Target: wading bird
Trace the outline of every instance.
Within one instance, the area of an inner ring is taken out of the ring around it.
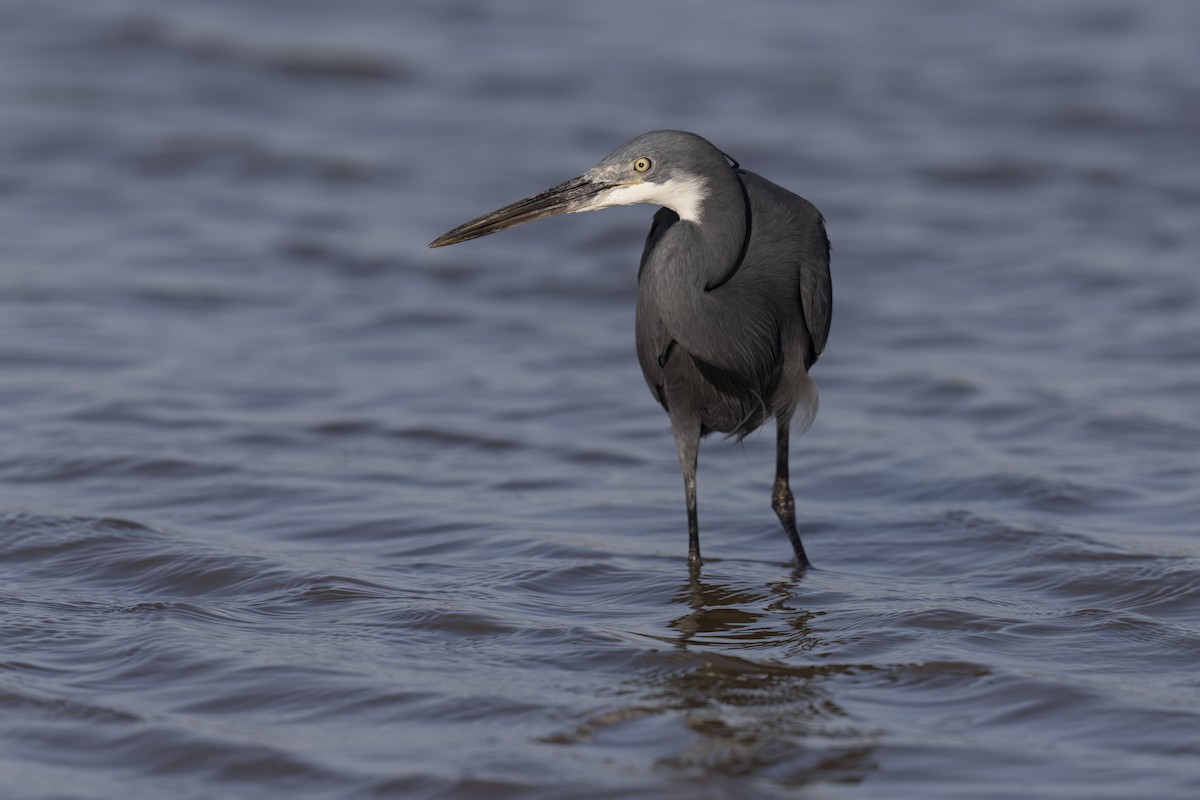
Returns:
[[[809,564],[796,527],[794,499],[789,485],[788,450],[790,430],[803,433],[817,412],[817,392],[808,372],[825,347],[830,326],[832,294],[829,267],[829,246],[822,215],[810,202],[747,170],[706,140],[692,133],[664,130],[645,133],[624,144],[581,176],[468,222],[429,243],[433,248],[473,239],[543,217],[638,203],[658,205],[639,265],[635,348],[647,385],[668,414],[685,483],[691,566],[700,565],[696,494],[697,457],[700,438],[715,430],[741,439],[774,415],[777,427],[776,468],[772,505],[791,543],[799,568]]]

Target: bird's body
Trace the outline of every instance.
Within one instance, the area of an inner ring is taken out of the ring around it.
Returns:
[[[722,152],[697,135],[676,131],[655,131],[630,140],[582,177],[461,226],[430,244],[436,247],[479,236],[538,217],[637,202],[660,203],[639,266],[636,323],[636,352],[648,386],[669,415],[684,478],[688,504],[689,560],[700,564],[695,477],[699,438],[712,431],[743,437],[774,416],[777,424],[777,462],[773,505],[792,543],[799,566],[808,564],[794,522],[794,505],[788,479],[788,440],[793,425],[802,432],[816,414],[817,394],[808,371],[825,346],[830,324],[831,298],[828,243],[821,214],[808,201],[728,161]]]
[[[679,225],[675,213],[665,208],[656,214],[639,269],[636,338],[639,361],[648,384],[668,413],[676,406],[697,417],[702,435],[712,431],[743,437],[760,427],[771,413],[799,411],[806,427],[816,407],[807,371],[824,345],[827,326],[811,332],[803,309],[802,286],[806,265],[827,263],[828,257],[820,215],[811,204],[752,173],[742,173],[752,211],[750,241],[741,266],[730,275],[741,245],[705,241],[703,225]],[[827,305],[812,310],[816,319],[828,319]],[[810,243],[815,243],[817,252],[807,252]],[[707,288],[724,279],[720,288]]]

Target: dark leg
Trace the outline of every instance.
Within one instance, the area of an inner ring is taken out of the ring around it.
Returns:
[[[810,563],[807,558],[796,527],[794,498],[789,485],[789,460],[788,453],[790,416],[786,418],[781,416],[777,418],[777,454],[776,475],[772,498],[772,505],[792,545],[798,568],[806,568]]]
[[[695,568],[702,563],[700,554],[697,512],[696,482],[697,460],[699,441],[699,422],[695,420],[683,420],[672,417],[672,427],[675,438],[678,456],[684,480],[687,509],[689,542],[688,559],[690,567]]]
[[[684,479],[688,519],[688,534],[689,538],[688,561],[690,566],[697,567],[702,564],[699,545],[695,469],[689,474],[685,473]]]

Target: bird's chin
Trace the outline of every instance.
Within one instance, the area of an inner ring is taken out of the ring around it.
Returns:
[[[623,181],[605,184],[590,197],[580,202],[576,208],[571,209],[569,213],[597,210],[642,202],[640,196],[644,194],[650,185],[642,181]]]
[[[626,181],[611,183],[573,211],[586,211],[625,205],[645,204],[668,207],[677,213],[681,220],[696,223],[700,223],[704,202],[710,194],[709,182],[699,176],[681,175],[659,182],[646,180]]]

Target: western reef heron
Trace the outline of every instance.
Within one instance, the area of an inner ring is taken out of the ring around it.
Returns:
[[[658,205],[640,262],[636,316],[636,351],[647,385],[668,414],[685,483],[690,565],[701,564],[695,488],[700,437],[715,431],[743,438],[773,416],[777,425],[776,472],[771,504],[791,542],[799,568],[809,564],[796,527],[794,498],[789,485],[789,436],[807,429],[817,412],[817,392],[808,372],[825,347],[830,326],[832,297],[828,241],[822,214],[806,200],[747,170],[699,135],[679,131],[662,130],[645,133],[624,144],[579,177],[461,225],[428,244],[430,248],[459,243],[540,218],[638,203]]]

